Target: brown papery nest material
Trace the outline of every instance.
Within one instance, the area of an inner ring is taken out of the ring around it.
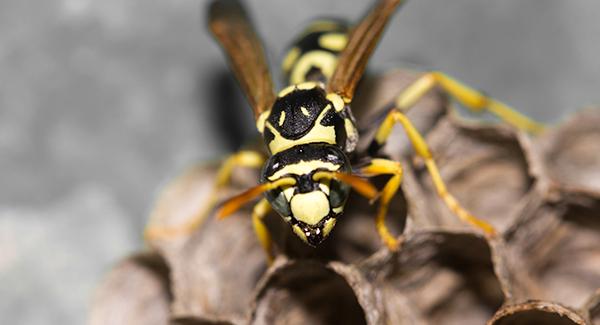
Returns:
[[[249,206],[221,222],[211,216],[192,234],[148,242],[149,251],[126,258],[109,273],[99,287],[92,307],[91,324],[499,324],[600,324],[600,109],[584,110],[565,123],[552,127],[539,137],[533,138],[505,125],[468,121],[449,113],[446,98],[433,92],[411,110],[408,115],[425,135],[450,190],[470,211],[493,224],[502,235],[492,241],[458,221],[445,207],[435,193],[421,159],[416,159],[400,128],[395,129],[385,154],[402,162],[405,168],[403,186],[390,210],[388,223],[397,234],[404,232],[405,242],[398,253],[390,253],[380,242],[372,219],[376,209],[358,196],[350,196],[345,214],[329,239],[318,249],[308,248],[292,235],[288,226],[275,214],[267,218],[278,252],[275,262],[269,267],[252,229]],[[192,218],[207,202],[217,166],[194,166],[170,184],[159,197],[150,224],[166,226],[180,224]],[[368,120],[416,75],[404,72],[394,72],[364,81],[355,108],[358,120]],[[222,193],[222,199],[257,183],[257,173],[242,169],[234,174],[232,186]]]

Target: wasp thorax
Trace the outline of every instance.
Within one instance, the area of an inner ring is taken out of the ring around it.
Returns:
[[[264,140],[271,153],[275,154],[300,144],[315,143],[324,143],[336,145],[344,149],[348,135],[345,116],[341,111],[344,107],[341,97],[333,94],[327,95],[321,83],[308,82],[288,87],[280,92],[271,109],[265,112],[257,123],[257,127],[263,134]]]
[[[282,178],[293,178],[296,182],[276,188],[267,192],[266,196],[272,206],[292,227],[295,234],[309,244],[315,246],[322,242],[330,233],[342,211],[350,190],[349,186],[331,177],[326,177],[333,172],[350,172],[350,167],[347,157],[338,147],[319,143],[300,145],[296,146],[272,156],[264,168],[262,178],[262,182],[273,182]]]

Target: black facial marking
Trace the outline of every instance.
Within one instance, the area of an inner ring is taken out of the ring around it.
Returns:
[[[293,225],[297,225],[302,231],[306,236],[307,241],[309,245],[315,247],[322,243],[326,237],[323,230],[327,221],[337,218],[337,215],[332,212],[324,218],[317,224],[312,226],[304,223],[295,219],[290,222]]]
[[[312,179],[311,175],[307,174],[303,175],[300,175],[299,179],[298,177],[297,185],[299,193],[305,193],[310,192],[314,190],[316,186],[315,182]]]

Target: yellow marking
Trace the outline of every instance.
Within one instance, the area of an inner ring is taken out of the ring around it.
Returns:
[[[320,180],[318,185],[322,192],[323,192],[327,195],[331,194],[330,193],[330,179],[325,178],[321,180]]]
[[[322,219],[328,215],[330,210],[329,205],[329,201],[326,195],[320,191],[313,191],[306,193],[300,193],[293,196],[290,203],[292,214],[298,220],[312,226],[318,224]]]
[[[301,53],[301,50],[297,47],[293,47],[286,55],[282,63],[282,70],[287,73],[292,67],[299,57]]]
[[[280,127],[281,126],[284,124],[285,118],[285,111],[282,111],[280,115],[278,123]]]
[[[336,223],[336,220],[338,219],[332,218],[325,222],[323,229],[323,236],[326,237],[329,235]],[[341,209],[343,209],[342,207]]]
[[[319,20],[310,24],[303,34],[307,34],[312,32],[323,31],[328,31],[335,30],[340,26],[339,23],[329,20]]]
[[[356,128],[354,124],[350,119],[351,118],[345,118],[345,124],[344,122],[345,129],[347,136],[346,142],[346,146],[345,150],[349,152],[351,152],[355,149],[358,142],[359,138],[358,130]]]
[[[324,88],[324,87],[323,83],[315,81],[308,81],[297,84],[296,83],[296,88],[302,90],[307,90],[317,88]]]
[[[257,129],[261,134],[264,132],[265,122],[268,117],[270,114],[270,110],[269,110],[261,113],[258,117],[256,121],[256,125]]]
[[[308,117],[310,116],[310,112],[304,107],[302,107],[304,106],[300,107],[300,109],[303,115]]]
[[[344,205],[343,205],[339,207],[336,207],[332,208],[333,212],[337,214],[341,214],[339,213],[343,212],[344,208]]]
[[[291,85],[281,90],[278,94],[278,96],[279,98],[284,97],[288,94],[297,89],[295,85]]]
[[[299,226],[295,225],[292,227],[295,234],[301,239],[305,242],[307,242],[307,238],[306,235]]]
[[[321,36],[318,41],[319,45],[323,48],[333,51],[341,52],[346,46],[348,39],[347,35],[343,33],[329,33]]]
[[[319,68],[325,76],[329,79],[333,73],[337,63],[337,58],[334,54],[325,51],[313,50],[301,56],[297,61],[292,70],[290,77],[290,84],[298,84],[303,82],[311,67],[315,67]]]
[[[329,170],[334,171],[338,170],[340,166],[330,162],[326,162],[318,160],[312,160],[308,161],[301,161],[297,163],[284,166],[284,167],[276,172],[272,175],[267,178],[271,181],[276,180],[284,176],[289,174],[296,175],[300,175],[307,174],[317,169],[325,169]]]
[[[290,148],[297,145],[318,142],[322,142],[332,144],[336,143],[335,127],[331,126],[324,126],[320,123],[330,109],[324,109],[316,120],[315,124],[308,133],[301,138],[296,140],[290,140],[285,138],[267,121],[264,125],[274,134],[274,138],[268,145],[272,155]]]
[[[333,105],[336,112],[339,112],[343,110],[345,106],[345,104],[342,98],[338,95],[334,93],[328,93],[326,97]]]
[[[295,187],[289,187],[284,189],[283,188],[283,193],[285,197],[288,202],[290,201],[294,193],[295,189]]]

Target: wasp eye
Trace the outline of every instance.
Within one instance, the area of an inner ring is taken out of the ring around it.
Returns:
[[[271,203],[272,208],[282,216],[291,216],[291,209],[288,201],[282,189],[276,189],[267,192],[266,195],[267,200]]]
[[[338,181],[332,178],[330,185],[329,200],[332,208],[336,208],[340,207],[344,204],[348,197],[350,190],[350,186],[344,183]]]

